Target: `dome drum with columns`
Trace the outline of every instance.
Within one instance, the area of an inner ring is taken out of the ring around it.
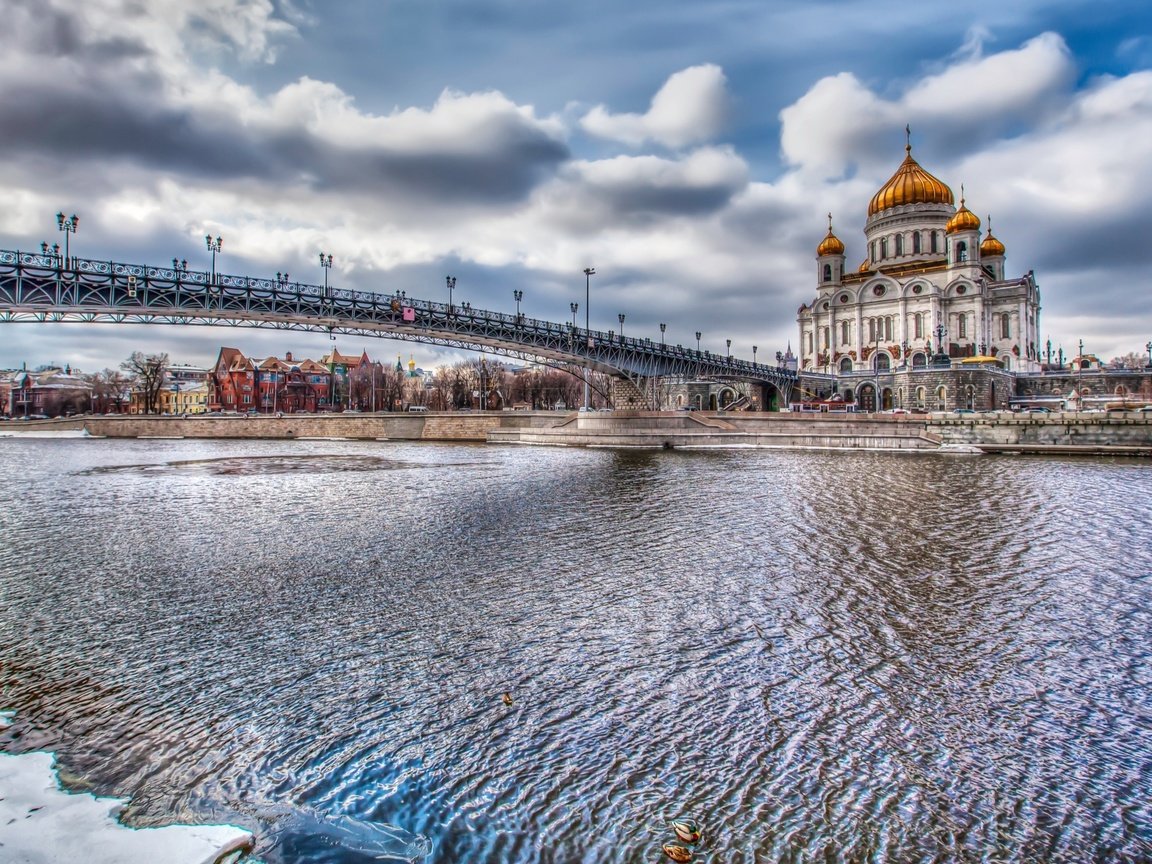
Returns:
[[[957,209],[951,188],[922,168],[912,156],[910,141],[902,165],[871,199],[864,228],[866,257],[856,269],[845,271],[846,247],[833,231],[830,214],[828,232],[816,249],[817,287],[815,300],[799,308],[800,370],[841,375],[888,369],[925,367],[978,356],[992,357],[1008,371],[1035,371],[1040,368],[1039,291],[1031,271],[1018,278],[1005,278],[1005,245],[988,230],[981,241],[981,220],[967,207],[963,194]]]

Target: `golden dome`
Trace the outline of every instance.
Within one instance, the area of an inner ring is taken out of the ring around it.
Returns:
[[[906,146],[906,158],[894,174],[872,198],[868,208],[868,217],[893,207],[911,204],[934,203],[951,205],[954,201],[951,189],[941,181],[923,169],[911,155],[911,146],[909,142]]]
[[[981,224],[979,218],[971,211],[966,208],[962,191],[961,203],[959,208],[949,220],[946,225],[946,233],[951,234],[963,231],[978,231]]]
[[[832,218],[830,213],[828,214],[829,224],[828,233],[817,248],[817,256],[820,257],[827,255],[843,255],[845,251],[845,246],[841,240],[835,236],[832,230]]]
[[[980,247],[980,254],[982,258],[986,257],[1003,256],[1005,253],[1005,247],[1001,241],[993,236],[991,226],[991,219],[989,215],[988,220],[988,232]]]
[[[862,274],[870,271],[869,261],[866,257],[863,262],[860,264],[857,272]]]

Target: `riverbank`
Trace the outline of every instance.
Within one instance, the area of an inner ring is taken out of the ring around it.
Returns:
[[[42,421],[11,421],[0,425],[0,434],[81,431],[95,437],[176,439],[219,438],[298,440],[309,439],[381,440],[664,449],[828,449],[927,452],[961,445],[989,453],[1115,455],[1152,457],[1152,414],[1142,412],[1023,414],[829,414],[690,412],[451,412],[419,414],[354,414],[265,416],[105,416]]]
[[[33,752],[20,755],[0,754],[0,859],[11,864],[58,864],[62,862],[84,862],[88,864],[150,864],[161,861],[171,864],[222,864],[239,860],[253,846],[253,836],[248,832],[232,826],[205,826],[175,825],[158,828],[133,829],[121,824],[116,818],[127,804],[127,799],[68,793],[61,788],[52,752]]]

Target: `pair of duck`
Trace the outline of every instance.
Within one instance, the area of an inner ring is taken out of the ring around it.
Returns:
[[[684,843],[696,845],[701,839],[700,826],[694,820],[677,820],[670,823],[678,839]],[[692,860],[693,853],[691,849],[686,846],[675,843],[666,843],[662,848],[667,857],[678,864],[683,864]]]

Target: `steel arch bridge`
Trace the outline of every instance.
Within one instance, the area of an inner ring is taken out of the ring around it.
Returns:
[[[523,360],[578,365],[633,382],[643,391],[646,381],[671,377],[752,383],[773,386],[787,405],[798,376],[790,370],[612,333],[475,308],[467,304],[448,304],[409,297],[403,292],[388,294],[347,290],[287,281],[287,275],[272,279],[187,270],[174,262],[172,267],[157,267],[71,257],[67,262],[56,254],[0,250],[0,323],[70,322],[163,324],[249,327],[397,339],[471,351],[484,351]]]

